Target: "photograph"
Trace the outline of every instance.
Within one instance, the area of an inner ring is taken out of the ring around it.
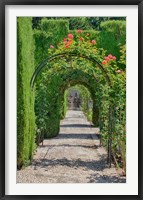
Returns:
[[[17,183],[126,183],[126,17],[94,17],[79,16],[71,17],[40,17],[17,17],[17,179]]]
[[[46,0],[38,1],[20,0],[0,0],[0,108],[0,117],[1,121],[0,132],[0,199],[10,200],[31,199],[56,199],[78,196],[84,196],[88,199],[94,197],[98,200],[116,199],[121,200],[142,200],[143,179],[142,175],[143,163],[142,155],[143,149],[143,94],[143,44],[143,11],[143,1],[127,0],[116,1],[109,0],[91,1],[84,3],[69,1],[67,6],[64,1]]]

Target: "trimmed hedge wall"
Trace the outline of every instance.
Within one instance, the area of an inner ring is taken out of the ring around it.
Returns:
[[[34,147],[35,124],[34,105],[34,92],[31,91],[30,85],[30,81],[32,74],[34,70],[34,45],[32,27],[32,18],[26,17],[21,17],[17,19],[17,55],[18,53],[17,60],[17,165],[20,169],[22,165],[26,165],[31,159]]]
[[[35,28],[34,33],[35,43],[36,47],[35,54],[36,65],[40,64],[47,56],[48,58],[48,49],[52,44],[55,48],[57,46],[58,42],[62,40],[67,35],[69,27],[69,22],[66,20],[48,20],[45,18],[41,19],[40,30],[36,30]]]
[[[120,50],[120,46],[126,44],[126,21],[112,20],[110,21],[101,22],[101,29],[102,29],[100,33],[99,43],[100,47],[101,47],[107,50],[107,54],[112,54],[116,56],[118,61],[121,55]]]

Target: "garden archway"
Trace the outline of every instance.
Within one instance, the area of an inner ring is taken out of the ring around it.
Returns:
[[[94,67],[96,66],[96,67],[100,69],[100,73],[102,74],[102,77],[104,77],[106,81],[105,81],[108,86],[111,87],[111,82],[109,77],[106,71],[103,67],[95,58],[90,55],[91,56],[87,56],[83,54],[80,54],[71,52],[69,53],[64,53],[56,54],[47,58],[42,62],[41,63],[35,70],[31,78],[31,83],[30,81],[31,88],[33,88],[36,80],[43,68],[47,66],[47,62],[48,64],[53,61],[56,62],[58,57],[58,63],[60,58],[65,59],[67,59],[63,61],[66,63],[67,61],[68,58],[68,61],[73,59],[74,56],[74,59],[78,59],[78,58],[87,60],[87,61],[91,62]],[[111,168],[111,161],[112,143],[112,109],[112,105],[110,105],[109,110],[109,122],[108,139],[108,159],[107,159],[110,166]],[[95,72],[96,71],[92,70],[92,75],[94,79],[98,82],[98,81],[95,77]],[[54,68],[52,65],[47,71],[53,67],[54,70]],[[71,66],[70,66],[71,68],[73,67]],[[96,69],[95,67],[94,69]]]

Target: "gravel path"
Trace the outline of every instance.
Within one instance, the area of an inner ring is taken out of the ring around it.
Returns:
[[[39,146],[33,160],[32,164],[24,169],[17,171],[17,183],[126,183],[125,177],[121,175],[121,172],[116,170],[112,164],[112,168],[108,168],[106,163],[107,153],[104,148],[99,146],[99,140],[95,133],[99,132],[98,128],[93,128],[87,120],[84,115],[81,111],[75,111],[69,110],[66,115],[65,119],[61,121],[60,134],[56,137],[48,140],[44,140],[44,145]]]

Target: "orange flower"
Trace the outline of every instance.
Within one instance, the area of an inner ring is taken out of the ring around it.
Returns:
[[[69,45],[67,44],[66,43],[65,48],[69,48]]]
[[[108,61],[104,60],[102,62],[103,65],[107,64],[107,62]]]
[[[70,40],[69,39],[68,44],[72,44],[72,40]]]

